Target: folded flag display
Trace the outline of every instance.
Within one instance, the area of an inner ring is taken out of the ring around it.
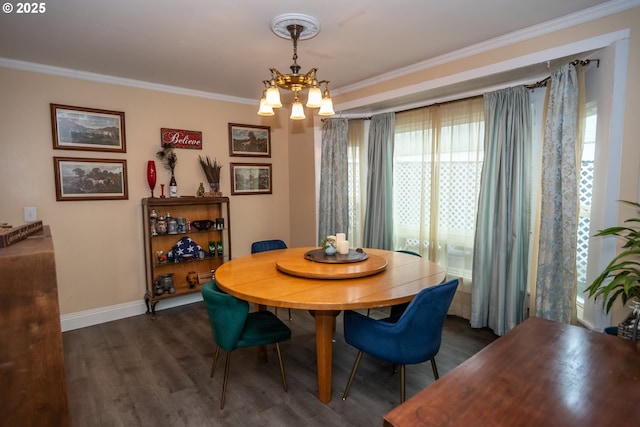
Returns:
[[[199,252],[203,249],[189,237],[183,237],[178,241],[168,253],[169,260],[178,261],[192,258],[197,257]]]

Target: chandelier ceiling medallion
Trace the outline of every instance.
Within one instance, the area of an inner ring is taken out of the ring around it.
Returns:
[[[271,30],[280,37],[293,40],[293,63],[290,67],[291,73],[283,74],[274,68],[270,68],[272,78],[263,81],[265,87],[260,103],[258,114],[264,116],[270,116],[274,115],[273,109],[282,107],[279,88],[292,91],[294,95],[294,100],[292,105],[290,119],[295,120],[301,120],[306,118],[302,104],[299,99],[299,93],[308,88],[306,108],[319,108],[318,116],[331,116],[335,114],[329,92],[327,80],[318,81],[316,76],[317,68],[312,68],[305,74],[300,74],[301,67],[297,62],[297,41],[311,38],[318,34],[320,29],[320,22],[315,18],[308,15],[294,13],[279,15],[271,20]],[[324,91],[321,90],[321,85],[324,85]]]

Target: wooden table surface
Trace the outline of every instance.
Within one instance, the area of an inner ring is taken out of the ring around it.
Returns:
[[[573,326],[536,318],[530,318],[383,417],[385,426],[567,426],[627,426],[640,425],[640,347],[631,341]]]
[[[384,259],[386,267],[379,273],[362,277],[342,279],[316,279],[287,274],[277,268],[277,263],[289,265],[302,259],[315,273],[324,269],[334,275],[336,271],[336,264],[327,264],[304,260],[304,254],[314,247],[287,249],[263,252],[240,257],[225,263],[215,271],[215,279],[221,289],[238,298],[262,305],[310,310],[315,318],[319,398],[324,404],[331,400],[332,342],[335,319],[341,310],[352,309],[364,309],[394,305],[410,301],[420,290],[444,282],[445,272],[436,264],[419,257],[403,253],[373,249],[364,249],[368,254]]]

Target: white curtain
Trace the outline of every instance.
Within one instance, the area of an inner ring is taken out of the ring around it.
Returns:
[[[349,242],[351,247],[363,247],[362,231],[364,223],[364,208],[366,201],[366,182],[365,178],[367,174],[365,132],[365,119],[353,119],[348,122],[348,158],[349,218],[349,225],[347,233]]]
[[[451,276],[464,277],[469,286],[480,173],[482,164],[483,103],[481,96],[412,110],[396,114],[394,165],[394,248],[414,251],[444,267]]]
[[[485,94],[485,153],[478,210],[473,264],[472,316],[471,327],[489,327],[498,335],[502,335],[519,324],[523,320],[526,295],[527,269],[529,258],[530,214],[530,165],[532,132],[529,93],[525,87],[521,86],[501,90]]]

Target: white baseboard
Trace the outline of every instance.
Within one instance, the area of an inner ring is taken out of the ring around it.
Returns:
[[[138,315],[146,313],[146,306],[145,301],[141,300],[93,309],[61,315],[61,330],[63,332],[108,322]],[[180,296],[162,301],[156,305],[156,311],[159,311],[200,301],[202,301],[202,295],[199,293],[187,294],[189,295]]]

